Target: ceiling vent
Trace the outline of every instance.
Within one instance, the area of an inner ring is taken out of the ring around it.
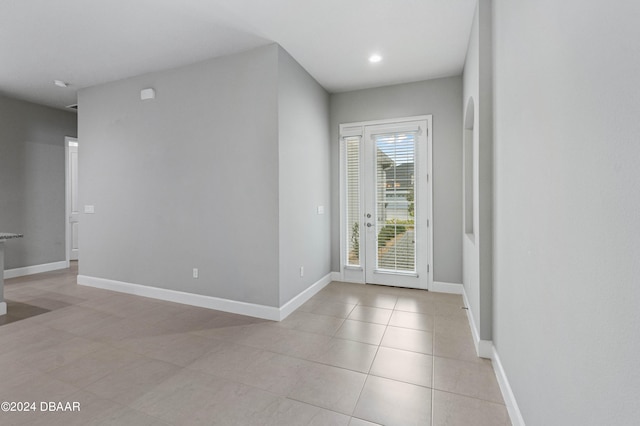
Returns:
[[[71,109],[77,111],[78,109],[78,104],[74,104],[66,106],[66,108]]]

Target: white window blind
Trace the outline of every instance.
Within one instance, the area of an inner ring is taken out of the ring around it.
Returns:
[[[360,247],[361,221],[360,198],[360,160],[361,136],[350,136],[344,138],[346,151],[346,212],[347,224],[346,228],[347,254],[346,265],[351,266],[360,266]]]
[[[374,136],[376,148],[376,229],[378,253],[377,258],[377,268],[381,270],[414,272],[416,251],[415,243],[415,198],[416,188],[414,172],[416,132],[399,132]]]

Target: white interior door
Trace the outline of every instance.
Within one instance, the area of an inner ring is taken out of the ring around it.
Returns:
[[[420,120],[375,124],[364,124],[360,133],[355,126],[347,125],[343,128],[344,164],[343,180],[345,193],[343,214],[346,218],[343,269],[344,280],[413,288],[428,289],[430,269],[430,240],[431,194],[429,179],[429,134],[430,118]]]
[[[79,225],[78,183],[78,145],[76,140],[69,140],[67,149],[68,161],[68,172],[67,176],[68,184],[67,210],[69,223],[67,228],[69,233],[68,237],[69,241],[69,260],[77,260],[79,255],[78,239]]]

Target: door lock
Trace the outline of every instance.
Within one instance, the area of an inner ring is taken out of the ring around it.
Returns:
[[[371,227],[373,225],[371,223],[367,223],[366,225],[367,227]]]
[[[366,215],[367,218],[371,218],[371,214],[369,213],[367,214]]]

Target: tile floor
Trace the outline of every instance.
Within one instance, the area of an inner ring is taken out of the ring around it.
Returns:
[[[297,425],[510,425],[508,416],[490,361],[477,358],[460,296],[386,287],[332,283],[285,320],[279,323],[75,285],[77,267],[65,270],[7,280],[5,291],[10,313],[0,319],[0,401],[41,402],[80,402],[80,412],[0,412],[0,425]]]

